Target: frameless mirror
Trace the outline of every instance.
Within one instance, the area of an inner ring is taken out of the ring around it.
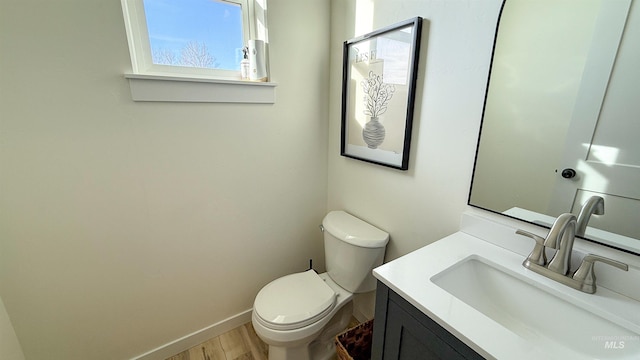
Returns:
[[[471,205],[547,227],[562,213],[571,212],[577,215],[582,205],[592,196],[601,196],[605,202],[605,214],[592,216],[584,238],[640,255],[640,111],[640,2],[636,0],[504,0],[499,20],[469,201]]]

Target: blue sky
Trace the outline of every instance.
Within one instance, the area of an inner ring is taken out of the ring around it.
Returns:
[[[144,6],[152,52],[161,48],[171,50],[179,59],[180,51],[189,41],[204,42],[211,53],[219,64],[219,68],[226,69],[238,70],[242,53],[237,50],[243,48],[242,25],[242,16],[240,6],[213,0],[144,0]]]

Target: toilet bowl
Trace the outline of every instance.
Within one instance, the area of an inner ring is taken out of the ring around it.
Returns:
[[[269,359],[290,360],[329,359],[335,350],[333,342],[333,336],[343,330],[349,323],[352,313],[352,299],[353,295],[333,282],[327,273],[317,274],[312,269],[305,272],[293,274],[277,279],[261,290],[256,298],[252,319],[253,326],[258,336],[269,345]],[[332,333],[335,327],[336,333],[324,337],[319,335],[324,332]],[[285,290],[278,296],[273,296],[280,290]],[[314,348],[309,348],[315,340]],[[292,305],[297,301],[298,306]],[[288,299],[280,302],[279,299]],[[329,354],[323,357],[322,353]],[[285,291],[287,296],[282,296]]]
[[[331,358],[335,353],[334,337],[346,328],[352,316],[353,310],[352,299],[355,293],[367,292],[375,290],[375,280],[371,273],[372,269],[382,263],[389,234],[343,211],[332,211],[324,219],[322,225],[324,237],[327,272],[319,274],[313,270],[287,275],[273,281],[262,288],[255,298],[252,316],[252,323],[257,334],[269,347],[269,360],[323,360]]]

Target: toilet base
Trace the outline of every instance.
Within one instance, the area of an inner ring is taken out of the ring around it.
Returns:
[[[269,360],[327,360],[333,358],[336,353],[336,349],[334,341],[335,336],[345,330],[351,319],[353,311],[353,302],[349,301],[337,312],[322,330],[320,334],[311,342],[297,347],[286,347],[274,345],[269,345]]]
[[[303,346],[294,348],[290,347],[288,348],[277,346],[269,345],[269,360],[297,360],[295,359],[304,360],[311,360],[310,354],[308,346]]]

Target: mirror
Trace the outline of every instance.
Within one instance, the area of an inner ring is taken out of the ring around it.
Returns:
[[[547,227],[562,213],[571,212],[577,216],[582,205],[592,196],[601,196],[605,202],[605,214],[592,216],[583,238],[640,255],[640,66],[640,2],[631,0],[504,0],[497,31],[469,200],[470,205]]]

